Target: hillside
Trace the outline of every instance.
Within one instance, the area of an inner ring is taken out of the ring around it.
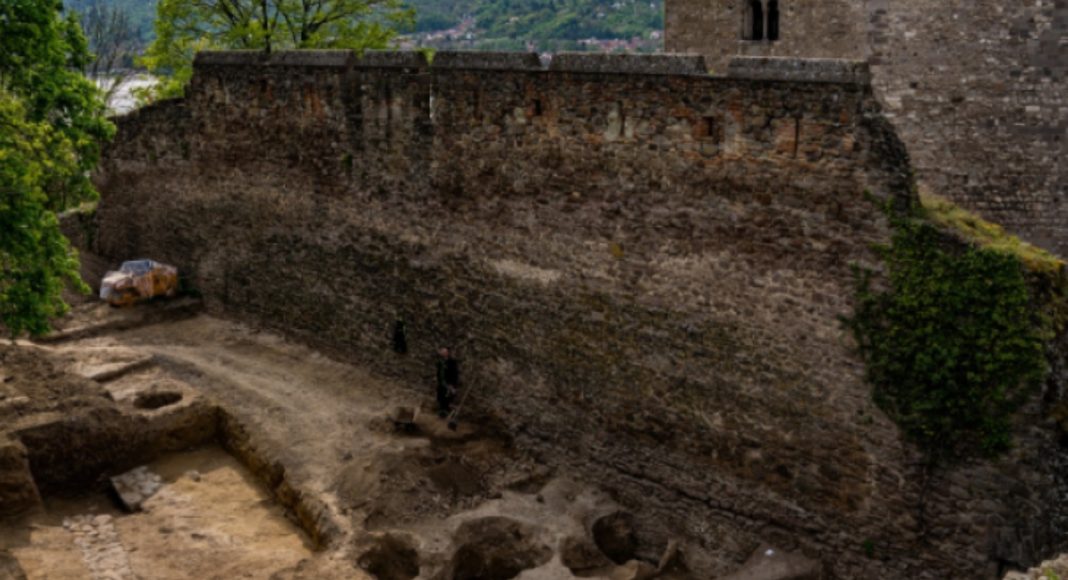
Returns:
[[[418,16],[415,28],[406,32],[403,42],[406,46],[420,46],[485,50],[654,50],[660,48],[663,25],[663,0],[408,0]],[[64,0],[67,8],[83,11],[94,5],[119,7],[128,13],[132,25],[145,44],[152,39],[152,23],[155,13],[156,0]]]
[[[464,0],[457,2],[444,2],[440,0],[412,0],[411,4],[417,10],[417,27],[412,39],[414,44],[442,48],[468,48],[494,50],[542,50],[623,49],[652,50],[660,47],[660,39],[663,26],[663,1],[659,0]]]

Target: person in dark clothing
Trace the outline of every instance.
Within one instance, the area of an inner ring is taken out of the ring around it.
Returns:
[[[460,383],[458,362],[451,354],[447,347],[440,347],[438,354],[438,359],[436,365],[437,387],[436,392],[439,409],[439,416],[443,418],[449,414],[451,403],[455,396]]]
[[[405,323],[399,319],[395,321],[392,340],[394,353],[405,354],[408,352],[408,348],[406,336],[406,330]]]

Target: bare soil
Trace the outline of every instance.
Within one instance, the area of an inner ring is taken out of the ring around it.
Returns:
[[[162,458],[148,467],[163,478],[164,486],[146,501],[141,512],[125,515],[110,497],[99,493],[73,499],[54,499],[47,501],[44,510],[0,527],[0,550],[6,550],[17,559],[28,578],[94,579],[107,577],[182,580],[189,578],[268,578],[273,572],[296,566],[300,561],[313,555],[311,543],[271,500],[259,483],[232,457],[217,447]]]
[[[159,302],[120,311],[92,302],[78,307],[59,334],[40,344],[23,343],[0,350],[0,362],[20,361],[0,367],[0,415],[6,400],[23,397],[21,417],[59,408],[91,396],[152,427],[181,408],[209,403],[220,413],[218,440],[232,456],[216,448],[169,456],[150,464],[165,480],[164,488],[144,503],[144,512],[123,516],[99,493],[63,502],[51,499],[36,513],[0,525],[0,561],[15,560],[29,578],[419,578],[439,580],[600,577],[617,579],[654,577],[657,562],[634,562],[630,519],[611,499],[575,474],[557,474],[513,448],[505,431],[487,419],[462,421],[454,431],[433,413],[432,389],[422,392],[341,363],[270,333]],[[399,406],[419,409],[412,430],[397,429],[392,420]],[[95,568],[103,558],[116,574]],[[100,484],[81,482],[85,490],[97,492]],[[170,421],[166,428],[202,423]],[[675,558],[670,578],[681,578]]]

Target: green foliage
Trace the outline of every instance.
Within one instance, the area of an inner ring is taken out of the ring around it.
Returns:
[[[529,42],[539,51],[549,51],[581,48],[577,41],[587,39],[617,39],[648,38],[651,32],[663,30],[663,3],[659,0],[495,0],[465,0],[458,2],[444,2],[440,0],[410,0],[418,15],[416,31],[421,32],[449,29],[458,26],[466,15],[475,19],[478,48],[507,49],[524,50]]]
[[[951,231],[974,244],[1003,253],[1017,256],[1030,271],[1055,274],[1063,271],[1066,265],[1062,260],[1042,249],[1027,243],[1008,233],[999,225],[989,222],[941,197],[927,192],[920,194],[922,217]]]
[[[400,27],[401,32],[429,33],[457,28],[466,16],[475,20],[474,40],[470,42],[460,39],[426,41],[437,48],[475,48],[483,50],[526,50],[529,44],[539,51],[583,50],[590,48],[579,42],[585,39],[629,39],[637,37],[649,40],[640,46],[638,50],[650,50],[660,45],[658,41],[650,39],[651,32],[663,30],[663,0],[509,0],[505,3],[494,0],[407,0],[406,4],[416,10],[414,22]],[[153,24],[158,3],[154,0],[67,0],[68,6],[83,14],[93,6],[116,8],[126,14],[142,45],[154,40]],[[170,90],[171,95],[181,94],[181,90]],[[425,41],[417,35],[417,42]]]
[[[855,336],[866,365],[876,404],[898,423],[908,439],[919,445],[933,462],[998,454],[1010,448],[1011,415],[1029,392],[1043,381],[1048,371],[1044,353],[1044,342],[1050,333],[1050,321],[1035,308],[1022,263],[1015,254],[959,243],[918,216],[892,216],[894,231],[891,245],[878,248],[885,265],[885,287],[875,287],[871,271],[859,270],[855,314],[847,321]]]
[[[427,63],[432,63],[437,51],[435,49],[427,47],[422,47],[415,49],[419,52],[423,54],[426,59]]]
[[[412,11],[404,8],[399,0],[226,0],[212,3],[190,2],[186,0],[160,0],[155,23],[155,38],[140,61],[152,73],[162,77],[161,83],[141,96],[151,98],[179,96],[192,75],[192,60],[197,51],[207,49],[261,49],[267,52],[278,49],[342,48],[360,51],[387,47],[400,27],[410,25],[414,17]]]
[[[95,10],[122,13],[128,20],[140,45],[146,44],[153,37],[153,23],[156,11],[156,0],[65,0],[65,5],[67,9],[83,14],[87,14]],[[92,47],[95,53],[97,47]]]
[[[875,545],[874,541],[870,539],[865,539],[862,545],[863,550],[867,558],[873,558],[875,554]]]
[[[66,281],[85,291],[85,286],[78,275],[78,258],[60,232],[55,212],[49,210],[49,198],[44,188],[49,176],[70,171],[77,163],[77,150],[73,143],[59,135],[63,132],[47,123],[30,121],[23,104],[9,92],[0,90],[0,233],[0,311],[0,323],[12,337],[28,332],[35,335],[48,331],[48,320],[67,311],[61,296]]]
[[[110,138],[115,128],[104,117],[104,103],[96,86],[80,73],[91,59],[85,38],[75,15],[62,16],[60,2],[53,0],[10,0],[0,3],[0,87],[8,93],[6,98],[21,100],[28,123],[48,123],[52,130],[40,136],[44,150],[70,156],[62,162],[48,163],[42,166],[41,184],[46,195],[46,209],[57,211],[97,197],[87,175],[98,163],[100,142]]]
[[[82,290],[88,290],[78,276],[78,260],[60,231],[55,212],[97,197],[88,176],[98,161],[100,141],[111,137],[114,128],[104,117],[104,104],[98,89],[80,73],[91,57],[75,15],[62,15],[62,4],[53,0],[10,0],[0,3],[0,323],[12,337],[27,332],[37,335],[48,330],[48,319],[66,311],[61,295],[67,281]]]
[[[134,57],[142,50],[144,45],[128,14],[117,7],[110,7],[97,0],[88,4],[83,11],[79,11],[82,28],[87,38],[93,58],[85,72],[92,78],[100,76],[112,75],[119,71],[129,71],[133,66]]]

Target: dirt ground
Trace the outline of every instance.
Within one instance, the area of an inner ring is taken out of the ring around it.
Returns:
[[[6,549],[18,560],[29,579],[153,578],[163,580],[254,577],[249,571],[285,569],[312,555],[312,545],[235,459],[218,448],[209,448],[159,459],[148,467],[162,478],[163,486],[143,505],[143,511],[127,515],[116,507],[114,500],[102,494],[47,501],[44,510],[0,527],[0,549]]]
[[[546,469],[513,448],[506,434],[492,425],[464,422],[453,432],[433,413],[431,395],[372,375],[269,333],[190,311],[187,306],[145,305],[122,311],[91,303],[79,306],[54,337],[38,344],[21,343],[18,348],[52,362],[56,373],[68,372],[88,379],[82,388],[106,390],[104,397],[151,420],[177,402],[205,400],[221,409],[220,442],[231,454],[214,447],[165,457],[148,466],[163,479],[163,487],[135,514],[120,513],[95,487],[90,495],[67,500],[46,499],[44,509],[0,527],[0,560],[13,558],[28,578],[233,578],[526,579],[687,577],[677,554],[669,550],[662,562],[637,562],[630,516],[597,488]],[[391,418],[401,406],[420,409],[414,431],[396,429]],[[40,376],[5,381],[16,385],[43,380]]]

